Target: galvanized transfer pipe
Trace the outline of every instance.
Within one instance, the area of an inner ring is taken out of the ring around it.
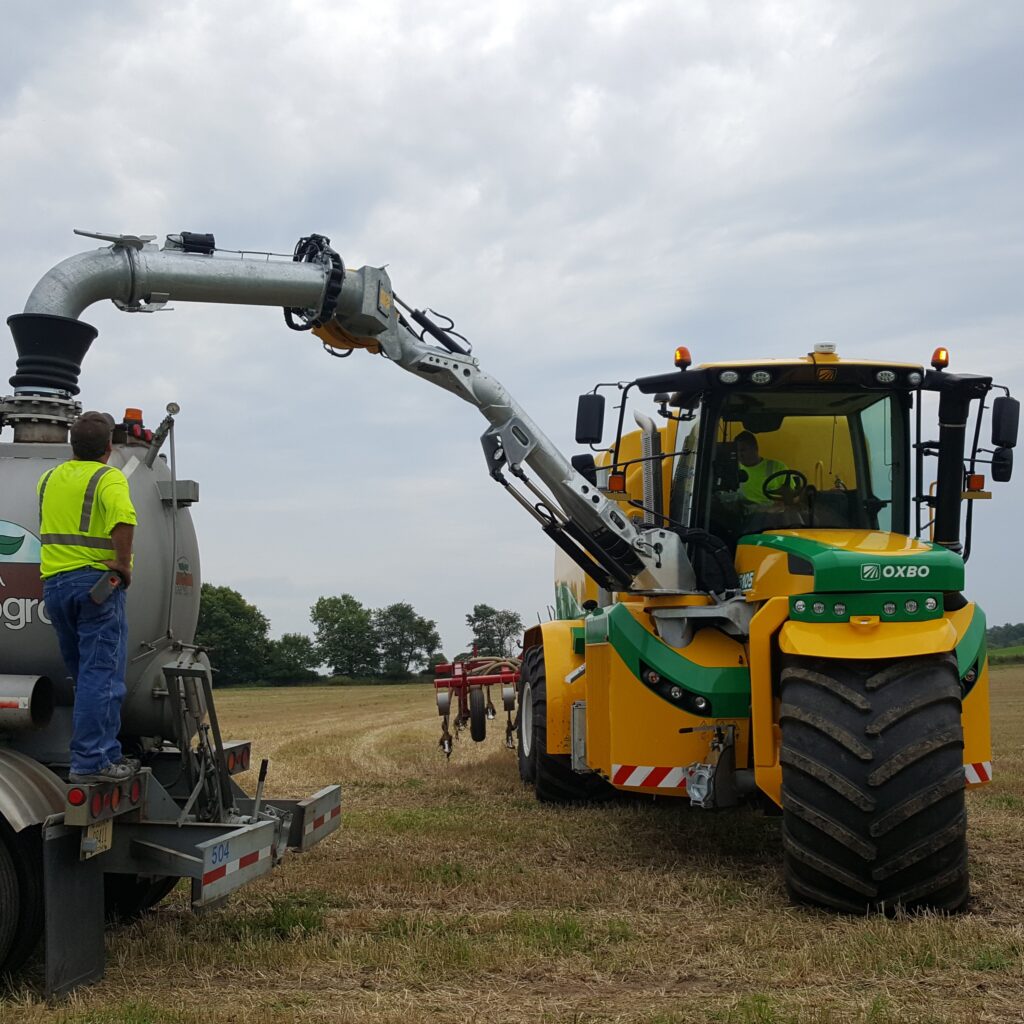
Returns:
[[[115,245],[69,257],[51,269],[36,285],[26,302],[25,313],[54,315],[75,319],[90,305],[107,298],[131,307],[152,301],[188,301],[314,309],[320,309],[328,276],[321,264],[264,259],[202,255],[177,251]]]

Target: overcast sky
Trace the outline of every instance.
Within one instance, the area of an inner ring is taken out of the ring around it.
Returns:
[[[546,431],[571,453],[576,396],[597,382],[669,370],[674,345],[688,343],[696,360],[804,354],[815,341],[836,341],[842,355],[926,362],[937,343],[951,347],[953,368],[989,374],[1018,391],[1024,389],[1022,138],[1024,5],[1016,2],[605,2],[263,3],[6,3],[0,71],[0,309],[18,313],[36,280],[60,259],[89,247],[71,228],[123,233],[214,232],[220,246],[290,252],[299,235],[326,233],[349,265],[387,264],[399,295],[453,315],[487,371],[504,382]],[[486,424],[474,409],[373,356],[330,360],[311,337],[286,330],[279,310],[178,305],[173,313],[125,315],[106,302],[82,315],[101,330],[82,374],[84,404],[116,411],[140,404],[154,426],[168,400],[179,402],[179,470],[202,487],[196,515],[206,581],[232,586],[270,615],[273,632],[308,631],[308,608],[319,595],[349,592],[371,607],[405,599],[438,624],[449,657],[466,646],[465,615],[477,601],[515,609],[532,622],[552,603],[552,547],[531,522],[486,476],[478,439]],[[995,622],[1022,620],[1019,478],[981,508],[969,587]]]

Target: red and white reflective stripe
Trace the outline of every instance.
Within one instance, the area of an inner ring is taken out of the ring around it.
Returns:
[[[964,770],[967,784],[975,784],[986,783],[992,780],[992,769],[991,762],[980,762],[978,763],[969,763],[964,765]]]
[[[669,789],[681,789],[686,787],[687,768],[681,767],[643,766],[613,764],[612,783],[617,786]]]
[[[203,875],[202,882],[204,886],[209,885],[237,871],[251,866],[259,862],[270,858],[272,847],[268,846],[244,855],[240,858],[219,866]]]
[[[306,824],[304,830],[304,835],[308,835],[322,827],[327,822],[336,817],[340,814],[340,805],[336,805],[328,812],[315,818],[313,821]]]

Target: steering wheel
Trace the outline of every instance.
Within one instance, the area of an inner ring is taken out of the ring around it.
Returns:
[[[797,470],[787,468],[771,474],[765,479],[762,485],[762,492],[764,496],[772,500],[795,500],[802,496],[808,485],[808,479],[803,473]],[[768,486],[774,481],[780,481],[773,487]]]

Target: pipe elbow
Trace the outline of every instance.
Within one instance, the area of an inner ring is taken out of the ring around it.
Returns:
[[[91,304],[104,299],[120,300],[128,303],[131,294],[132,272],[128,254],[122,249],[111,247],[77,254],[62,261],[45,274],[32,290],[25,307],[25,313],[54,315],[75,319]]]

